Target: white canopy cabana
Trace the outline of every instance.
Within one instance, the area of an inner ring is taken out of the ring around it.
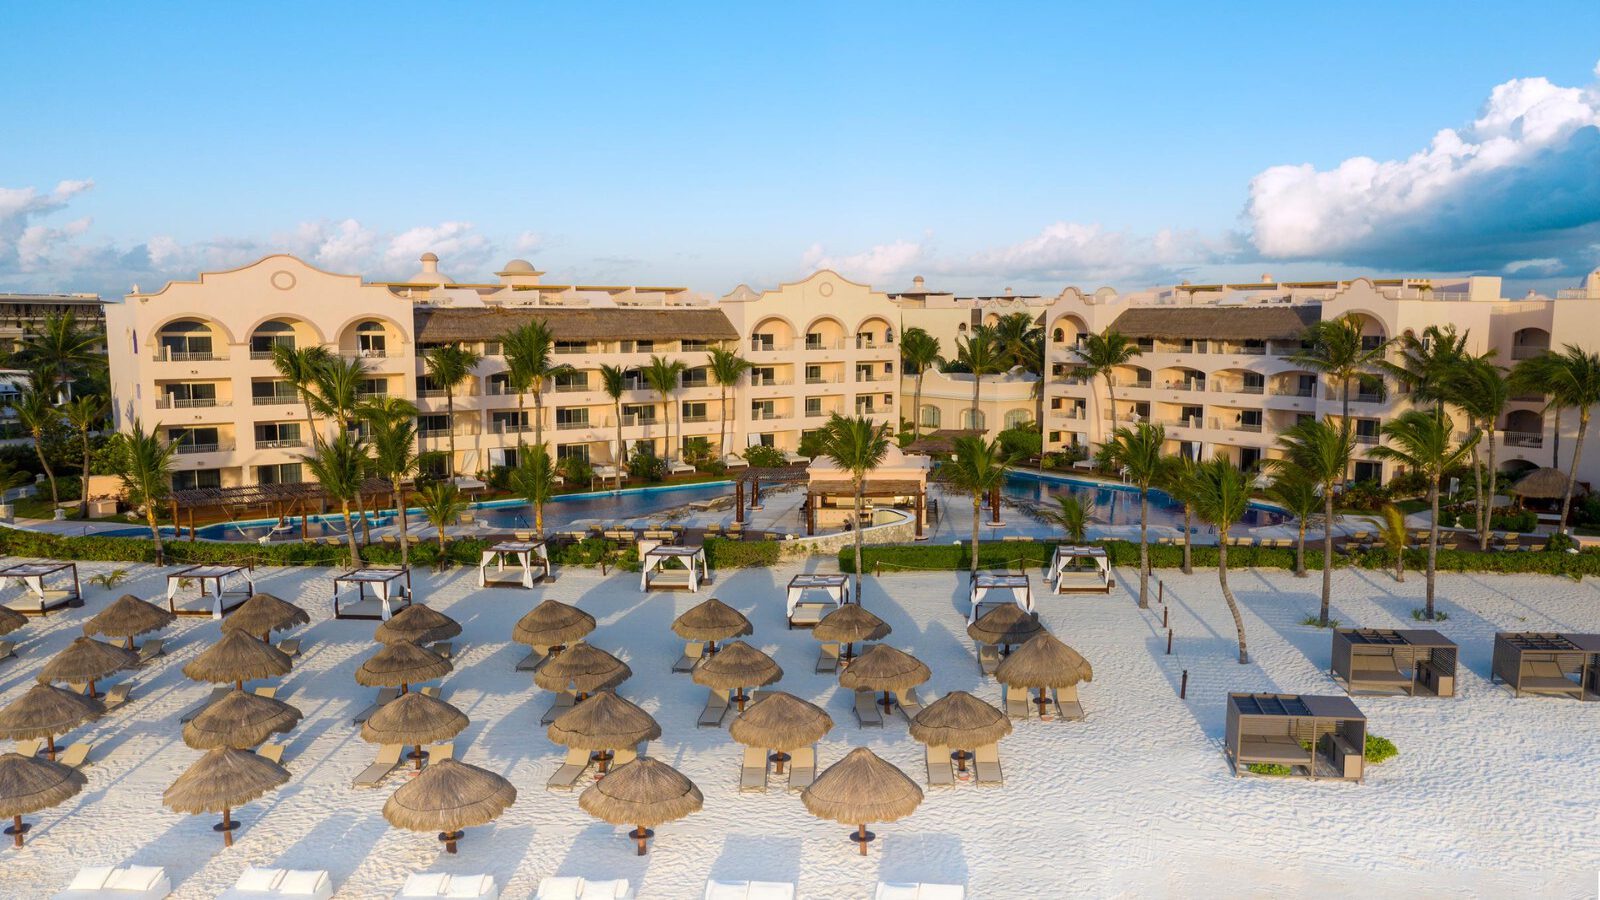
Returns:
[[[653,589],[685,589],[695,593],[706,578],[706,559],[703,547],[696,545],[657,545],[646,550],[641,557],[641,591],[647,592]],[[667,562],[677,559],[685,568],[667,568]]]
[[[805,573],[794,576],[788,584],[786,600],[789,628],[799,625],[814,626],[828,612],[850,601],[849,581],[845,574]]]
[[[1054,592],[1058,594],[1067,593],[1096,592],[1109,593],[1112,585],[1111,565],[1105,549],[1101,547],[1060,545],[1054,551],[1049,568],[1050,578]],[[1092,565],[1085,566],[1085,561]]]
[[[194,616],[210,616],[217,620],[244,603],[254,592],[252,571],[248,566],[220,565],[192,565],[167,574],[166,593],[170,612],[175,615]],[[185,588],[192,585],[199,588],[199,605],[179,605],[178,596]]]
[[[1013,602],[1025,611],[1030,613],[1035,611],[1030,578],[1025,574],[979,572],[971,585],[968,624],[975,622],[983,605],[994,602],[986,599],[991,590],[1006,590],[1011,593]]]
[[[498,587],[519,586],[531,589],[536,583],[549,577],[550,565],[547,546],[543,540],[501,542],[484,551],[481,556],[478,581],[480,587]],[[513,561],[515,568],[507,573],[507,558]]]
[[[380,619],[386,621],[397,611],[410,605],[412,594],[409,568],[375,567],[349,571],[334,576],[334,611],[336,619]],[[345,593],[353,590],[353,600]],[[341,594],[345,594],[342,605]],[[370,597],[367,590],[370,585]]]
[[[75,562],[51,562],[15,563],[0,569],[0,589],[5,589],[13,579],[20,581],[25,589],[21,597],[6,602],[7,606],[17,612],[43,615],[54,609],[70,605],[82,596]],[[60,586],[53,587],[46,581],[53,578],[61,582]],[[70,572],[71,584],[65,584],[65,577]]]

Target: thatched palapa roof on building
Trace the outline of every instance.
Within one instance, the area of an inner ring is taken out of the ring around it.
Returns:
[[[1125,310],[1110,327],[1128,337],[1177,340],[1188,339],[1262,340],[1299,340],[1307,328],[1320,319],[1320,307],[1315,305],[1284,305],[1267,306],[1219,306],[1136,307]]]
[[[415,339],[418,344],[495,341],[510,331],[534,321],[544,321],[558,341],[672,340],[677,339],[712,340],[736,340],[741,336],[724,312],[714,308],[580,308],[540,307],[535,309],[503,308],[418,308],[415,312]]]
[[[1535,499],[1556,499],[1564,496],[1568,485],[1568,475],[1559,469],[1546,467],[1534,470],[1516,482],[1509,490],[1518,496]]]

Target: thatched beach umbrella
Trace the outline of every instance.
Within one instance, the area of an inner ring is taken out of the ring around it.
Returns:
[[[87,637],[79,637],[45,664],[37,676],[39,683],[66,682],[72,684],[87,683],[88,696],[98,699],[100,695],[95,692],[95,682],[117,671],[134,668],[138,666],[138,655],[132,651]]]
[[[8,607],[0,606],[0,635],[9,634],[23,627],[29,621],[27,616]]]
[[[242,631],[225,633],[217,642],[186,663],[182,670],[184,675],[192,680],[219,684],[234,683],[236,689],[242,689],[243,681],[287,675],[292,670],[292,659],[285,653],[257,638]]]
[[[442,700],[419,693],[407,693],[384,705],[363,724],[360,733],[363,740],[379,744],[415,744],[415,749],[410,755],[419,770],[426,755],[421,745],[452,739],[469,725],[468,717],[454,706]]]
[[[595,782],[580,795],[579,804],[583,810],[603,821],[616,825],[635,825],[628,836],[636,841],[638,855],[646,855],[648,840],[655,835],[651,827],[680,819],[703,808],[702,792],[689,779],[666,764],[647,757],[640,757],[618,767],[604,778]]]
[[[409,782],[396,790],[383,806],[383,815],[393,826],[420,832],[436,831],[447,852],[453,854],[457,852],[457,843],[463,836],[463,829],[485,824],[495,819],[517,799],[517,791],[509,781],[495,773],[451,758],[431,764]]]
[[[687,610],[672,623],[672,631],[686,640],[710,642],[710,653],[717,653],[716,642],[754,633],[752,625],[744,615],[716,598],[711,598]]]
[[[1092,669],[1089,663],[1076,651],[1048,632],[1044,632],[1031,639],[1000,663],[995,672],[996,680],[1007,686],[1038,689],[1037,701],[1042,718],[1048,705],[1045,689],[1073,687],[1080,682],[1092,681]]]
[[[175,812],[191,814],[220,813],[223,820],[212,829],[223,833],[225,846],[232,847],[232,832],[238,825],[231,817],[232,809],[256,799],[289,781],[289,773],[282,767],[248,750],[225,748],[209,750],[176,780],[163,794],[163,803]]]
[[[221,628],[224,632],[241,631],[267,641],[273,631],[284,631],[310,622],[309,614],[303,609],[266,592],[259,592],[254,594],[222,621]]]
[[[923,800],[923,793],[914,781],[897,768],[864,747],[857,747],[825,770],[802,792],[801,801],[813,815],[856,827],[850,838],[858,844],[861,855],[866,855],[868,845],[876,836],[866,830],[866,824],[893,822],[910,815]]]
[[[574,606],[554,600],[545,600],[518,621],[513,630],[513,641],[536,647],[547,647],[551,656],[560,653],[568,643],[582,639],[594,630],[596,622],[593,616]]]
[[[1568,475],[1560,469],[1546,467],[1534,470],[1520,479],[1508,489],[1513,493],[1524,498],[1537,499],[1556,499],[1564,497],[1568,482]]]
[[[817,641],[845,643],[846,647],[844,658],[847,662],[853,658],[853,643],[881,639],[892,633],[892,628],[880,618],[859,604],[847,603],[838,607],[823,617],[814,628],[812,635]]]
[[[410,684],[429,681],[444,676],[453,670],[452,662],[407,640],[382,645],[372,656],[365,659],[355,673],[356,683],[371,687],[400,687],[403,695],[408,692]]]
[[[48,758],[54,760],[56,755],[55,736],[66,733],[103,715],[106,709],[100,702],[75,692],[44,684],[36,684],[0,711],[0,739],[25,740],[44,738],[48,740]]]
[[[124,594],[87,621],[83,626],[84,635],[123,639],[126,647],[131,648],[133,637],[167,628],[177,617],[168,610],[130,594]]]
[[[789,750],[814,744],[830,731],[835,723],[822,708],[786,692],[779,691],[764,695],[737,717],[730,727],[730,735],[736,742],[751,747],[777,751],[768,758],[776,764],[776,774],[782,774],[784,765],[789,759]]]
[[[595,751],[594,758],[599,764],[599,772],[604,774],[614,756],[614,751],[636,747],[641,742],[659,738],[663,732],[655,719],[643,709],[610,691],[603,691],[592,695],[555,719],[547,730],[547,735],[552,742],[571,748]]]
[[[1008,647],[1014,644],[1022,644],[1035,635],[1045,630],[1035,614],[1027,612],[1014,603],[1007,603],[991,608],[966,628],[969,637],[982,644]]]
[[[886,712],[894,707],[889,692],[902,691],[924,683],[931,677],[931,671],[924,663],[907,653],[889,645],[879,644],[870,648],[839,674],[840,686],[853,690],[881,691],[884,695],[879,702]]]
[[[735,641],[725,645],[717,655],[706,660],[693,669],[691,677],[695,683],[717,690],[735,690],[739,692],[733,697],[742,713],[749,698],[744,692],[745,687],[758,687],[774,683],[782,678],[784,672],[771,657],[743,641]]]
[[[384,643],[392,643],[398,641],[409,641],[419,644],[451,639],[461,634],[461,626],[455,620],[432,608],[421,604],[412,604],[379,625],[375,633],[375,640]]]
[[[15,753],[0,754],[0,818],[10,817],[14,823],[3,832],[14,836],[14,846],[21,848],[29,826],[24,823],[22,816],[56,806],[77,794],[86,783],[85,776],[76,769],[54,761],[25,756]]]
[[[930,746],[954,748],[959,770],[965,771],[970,754],[967,748],[976,748],[995,743],[1013,731],[1007,716],[992,705],[964,691],[954,691],[928,705],[911,720],[908,729],[912,738]]]
[[[534,676],[535,685],[550,691],[572,691],[580,696],[614,687],[631,677],[631,668],[611,654],[589,644],[580,642],[572,646],[560,655],[550,659]]]
[[[273,734],[287,732],[296,726],[303,717],[299,709],[282,701],[262,696],[236,688],[208,705],[183,727],[182,738],[189,747],[199,750],[210,750],[222,748],[247,749],[257,746]]]

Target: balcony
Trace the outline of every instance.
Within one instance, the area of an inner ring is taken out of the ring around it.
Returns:
[[[1257,395],[1261,395],[1265,393],[1264,385],[1231,384],[1214,382],[1211,385],[1211,392]]]
[[[1148,389],[1152,387],[1152,382],[1149,378],[1132,382],[1127,387],[1142,389]]]
[[[1358,390],[1351,393],[1349,397],[1351,402],[1366,403],[1384,403],[1389,399],[1386,391],[1364,391]],[[1331,401],[1342,401],[1343,397],[1340,391],[1330,389],[1324,392],[1324,399]]]
[[[553,388],[556,393],[567,393],[586,392],[593,389],[587,382],[573,383],[564,383],[558,382],[554,384]]]
[[[352,355],[346,355],[346,359],[356,360],[367,359],[382,359],[389,358],[391,355],[398,356],[398,352],[391,354],[391,352],[382,348],[370,348],[366,349],[358,349],[356,353]]]
[[[564,345],[559,343],[553,348],[553,353],[557,355],[579,355],[591,352],[589,345],[577,346]]]
[[[843,382],[842,374],[833,376],[808,376],[804,379],[804,383],[808,385],[829,384],[838,384]]]
[[[1365,445],[1376,445],[1379,441],[1379,436],[1375,434],[1363,434],[1358,432],[1351,436],[1355,443]]]
[[[854,380],[858,383],[878,383],[894,381],[896,378],[893,374],[873,373],[867,373],[857,372]]]
[[[1309,398],[1314,396],[1314,388],[1308,387],[1293,386],[1273,388],[1272,395],[1279,396],[1298,397]]]
[[[154,405],[158,409],[184,409],[226,407],[231,405],[231,401],[226,399],[208,398],[175,398],[168,394],[157,398]]]
[[[276,394],[272,395],[252,395],[252,405],[257,406],[286,405],[298,404],[300,401],[298,396],[294,394]]]
[[[841,350],[846,348],[846,342],[843,338],[831,341],[823,340],[815,340],[807,338],[804,346],[805,350],[810,351]]]
[[[1511,351],[1511,358],[1514,360],[1520,360],[1534,358],[1550,351],[1549,346],[1529,345],[1514,345]]]
[[[169,351],[158,348],[152,355],[152,360],[159,362],[167,361],[172,362],[186,362],[223,361],[229,358],[225,355],[219,355],[214,351],[195,351],[191,352]]]
[[[233,442],[195,443],[178,442],[176,452],[180,455],[189,455],[218,452],[233,451]]]
[[[652,415],[648,416],[642,416],[635,414],[624,414],[622,417],[622,424],[626,427],[642,426],[646,427],[658,425],[662,420],[656,416]]]
[[[815,408],[807,408],[804,414],[806,418],[828,418],[833,412]]]
[[[1501,436],[1503,440],[1503,444],[1508,447],[1531,448],[1535,449],[1543,447],[1543,434],[1539,433],[1513,432],[1503,432]]]
[[[1195,391],[1203,391],[1207,388],[1205,380],[1191,379],[1193,380],[1175,381],[1166,382],[1163,388],[1168,390],[1192,392]]]
[[[696,389],[700,389],[712,387],[712,383],[709,378],[691,379],[684,378],[680,383],[680,387],[685,390]]]
[[[534,429],[532,423],[524,423],[520,424],[515,422],[497,421],[489,423],[486,434],[508,434],[531,433]],[[587,427],[587,422],[575,424],[557,422],[557,430],[564,430],[569,427]]]
[[[770,352],[785,352],[796,348],[796,342],[792,341],[786,342],[770,341],[772,342],[752,340],[749,346],[751,352],[765,353]]]
[[[1264,425],[1260,422],[1225,422],[1215,417],[1210,419],[1209,426],[1212,430],[1217,430],[1248,433],[1261,433]]]
[[[793,381],[789,378],[782,378],[772,377],[768,378],[751,379],[751,386],[760,388],[786,386],[792,385]]]
[[[786,419],[792,417],[790,413],[775,410],[759,409],[755,409],[751,411],[751,419],[759,421],[764,421]]]
[[[682,415],[679,421],[682,423],[701,423],[713,421],[712,417],[707,414],[698,414]]]
[[[1087,420],[1087,414],[1085,408],[1072,408],[1070,409],[1058,409],[1050,411],[1051,417],[1059,419],[1076,420]]]
[[[287,439],[265,440],[255,440],[255,449],[275,449],[296,448],[305,447],[305,442],[299,438],[289,438]]]

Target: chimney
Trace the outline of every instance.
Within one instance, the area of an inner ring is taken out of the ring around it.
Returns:
[[[912,283],[912,293],[920,293],[925,291],[925,281],[923,276],[918,275],[913,278]]]
[[[426,252],[420,258],[423,272],[429,274],[436,274],[438,271],[438,263],[439,259],[437,255],[431,252]]]
[[[1263,273],[1261,276],[1261,282],[1265,284],[1270,284],[1275,283],[1275,279],[1271,273]]]

